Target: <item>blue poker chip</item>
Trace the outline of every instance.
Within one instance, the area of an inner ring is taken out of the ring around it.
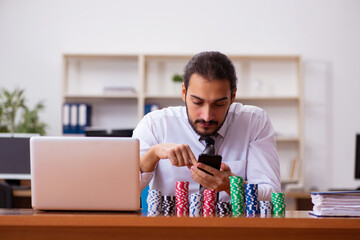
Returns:
[[[245,186],[245,190],[246,210],[246,214],[247,216],[259,214],[259,210],[258,191],[258,185],[256,184],[246,184]]]
[[[194,193],[196,194],[190,194],[189,214],[190,217],[199,217],[202,215],[203,205],[203,195],[199,193]]]
[[[162,195],[160,191],[156,190],[149,190],[147,201],[148,205],[148,211],[147,216],[158,216],[162,214]]]

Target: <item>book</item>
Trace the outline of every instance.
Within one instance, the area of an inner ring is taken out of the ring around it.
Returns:
[[[352,217],[360,217],[360,191],[331,191],[327,192],[310,192],[311,196],[312,203],[314,204],[313,209],[310,213],[311,215],[324,217],[327,216],[338,216],[345,217],[343,216]]]

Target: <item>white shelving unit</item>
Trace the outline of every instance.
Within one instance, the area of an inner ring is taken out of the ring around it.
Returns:
[[[172,81],[172,75],[177,74],[182,75],[186,63],[191,59],[192,55],[116,54],[64,54],[63,59],[63,102],[87,103],[91,105],[93,110],[92,117],[92,126],[106,128],[134,128],[144,114],[145,104],[157,104],[161,107],[184,105],[181,99],[181,84]],[[299,56],[253,56],[229,55],[235,66],[238,78],[238,87],[236,101],[244,104],[255,105],[265,109],[272,121],[277,135],[277,144],[281,167],[281,176],[283,183],[302,183],[303,155],[303,111],[301,65],[301,60]]]

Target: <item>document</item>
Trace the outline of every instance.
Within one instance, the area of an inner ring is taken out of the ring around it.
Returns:
[[[360,217],[360,191],[331,191],[329,192],[310,192],[312,201],[313,205],[314,203],[313,210],[309,213],[316,216],[349,216],[354,217],[352,216]]]

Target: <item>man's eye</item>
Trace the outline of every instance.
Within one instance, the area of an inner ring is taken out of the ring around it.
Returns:
[[[200,105],[204,102],[198,102],[194,101],[192,102],[196,105]]]
[[[217,107],[221,107],[227,105],[224,103],[215,103],[214,105]]]

